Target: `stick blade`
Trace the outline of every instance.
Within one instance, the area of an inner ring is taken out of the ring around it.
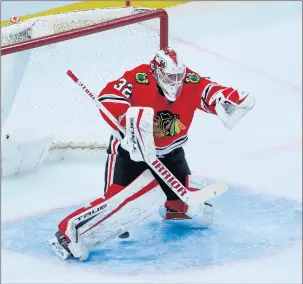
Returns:
[[[224,181],[218,181],[220,182],[215,182],[200,190],[195,192],[192,192],[189,199],[188,200],[188,204],[200,204],[212,198],[220,196],[228,190],[228,184]]]

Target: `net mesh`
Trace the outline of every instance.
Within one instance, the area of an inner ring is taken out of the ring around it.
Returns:
[[[33,133],[42,137],[49,136],[53,137],[53,149],[78,148],[103,148],[107,143],[111,130],[102,119],[93,101],[65,74],[69,68],[87,85],[94,94],[98,94],[108,82],[121,76],[124,72],[140,64],[149,62],[160,45],[160,19],[154,19],[143,22],[137,23],[87,36],[37,48],[30,50],[30,59],[25,71],[12,108],[3,127],[3,134],[18,135],[18,139],[28,140]],[[23,23],[23,28],[19,25],[9,27],[5,29],[11,28],[9,33],[6,29],[0,43],[11,44],[32,37],[35,31],[32,26],[43,27],[44,31],[56,33],[108,20],[142,12],[142,9],[137,10],[133,8],[124,8],[122,9],[103,9],[91,11],[69,13],[65,15],[56,15],[42,18],[42,26],[37,25],[37,21],[31,20],[31,23]],[[3,57],[9,65],[14,59],[15,53]]]
[[[114,19],[120,18],[131,15],[137,14],[152,9],[147,9],[131,8],[133,7],[128,8],[124,7],[125,8],[115,8],[95,9],[76,11],[65,13],[36,18],[29,19],[20,24],[10,25],[6,26],[1,29],[1,46],[13,44],[18,42],[22,42],[32,37],[32,27],[39,21],[44,21],[51,24],[53,29],[53,33],[58,33],[67,31],[82,27],[85,27]]]

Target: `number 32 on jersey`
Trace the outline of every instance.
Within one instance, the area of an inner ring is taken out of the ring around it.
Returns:
[[[129,99],[132,94],[132,90],[133,84],[127,82],[125,78],[121,78],[118,83],[114,85],[114,88],[119,91],[125,96]]]

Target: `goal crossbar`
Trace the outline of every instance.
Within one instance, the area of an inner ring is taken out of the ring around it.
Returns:
[[[76,38],[85,36],[116,28],[122,27],[128,25],[153,19],[158,18],[160,19],[160,26],[161,30],[160,37],[160,48],[168,47],[168,15],[166,11],[162,9],[156,9],[147,11],[137,14],[126,16],[120,18],[114,19],[85,27],[76,28],[71,30],[50,35],[32,39],[1,47],[1,56],[11,54],[17,52],[35,48]]]

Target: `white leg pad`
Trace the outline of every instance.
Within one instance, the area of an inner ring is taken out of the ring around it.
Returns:
[[[197,226],[205,228],[208,228],[213,223],[214,219],[214,213],[215,199],[211,199],[201,204],[197,204],[189,206],[187,213],[188,216],[192,218],[193,224],[193,226]]]
[[[204,227],[206,228],[210,226],[213,222],[214,220],[215,200],[216,196],[212,196],[214,197],[206,201],[201,204],[195,204],[188,207],[187,215],[193,219],[195,227],[196,226]],[[189,175],[187,181],[187,187],[192,190],[201,190],[212,183],[211,181],[205,179],[198,175]]]
[[[109,199],[85,212],[81,215],[77,215],[69,221],[66,234],[71,239],[70,249],[73,250],[73,243],[82,242],[90,250],[100,246],[128,230],[132,227],[140,223],[152,215],[153,213],[158,211],[159,206],[164,204],[166,197],[162,190],[148,169],[139,176],[139,177],[120,192]],[[78,224],[84,222],[82,226],[76,229]],[[75,251],[77,251],[77,246],[76,244]]]
[[[160,215],[167,224],[197,227],[207,228],[213,223],[214,219],[215,206],[215,202],[216,196],[213,196],[213,198],[199,204],[193,204],[189,205],[187,211],[183,212],[192,219],[174,220],[166,220],[166,209],[162,206],[160,207],[159,212]],[[211,184],[212,182],[201,177],[197,175],[188,175],[186,187],[191,191],[196,191],[201,190]]]

